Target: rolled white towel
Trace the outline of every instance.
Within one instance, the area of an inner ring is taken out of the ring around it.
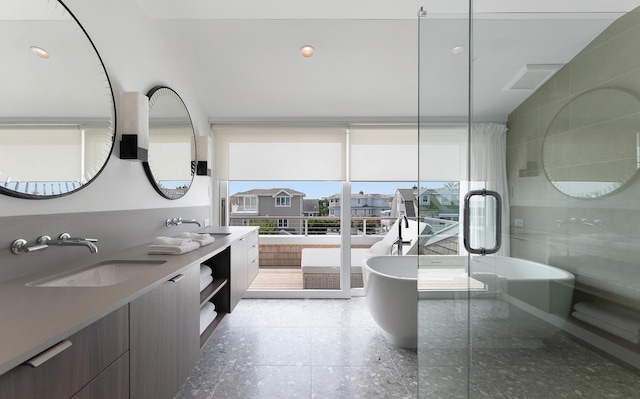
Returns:
[[[199,243],[202,247],[203,246],[210,244],[214,242],[215,238],[209,234],[196,233],[190,232],[180,233],[179,237],[185,239],[190,239],[194,241]]]
[[[200,282],[200,292],[201,292],[213,281],[213,277],[212,275],[208,275],[204,277],[201,277]]]
[[[159,245],[153,244],[149,245],[149,254],[177,255],[183,254],[197,249],[201,246],[196,242],[189,241],[191,242],[185,242],[181,245]]]
[[[200,274],[201,278],[207,275],[213,275],[213,271],[212,270],[208,265],[202,264],[200,267]]]
[[[208,302],[200,308],[200,315],[201,317],[206,315],[215,311],[215,304],[211,302]]]
[[[194,241],[189,238],[183,238],[185,237],[179,238],[169,237],[159,236],[161,237],[157,237],[152,241],[151,245],[170,245],[174,246],[176,245],[180,246],[185,244],[186,243],[192,242]]]
[[[214,321],[217,316],[217,312],[213,311],[214,312],[208,313],[203,317],[200,318],[200,334],[202,334],[210,324]]]

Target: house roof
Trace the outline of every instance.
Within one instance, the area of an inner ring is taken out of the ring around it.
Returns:
[[[406,201],[411,201],[415,198],[416,192],[416,188],[411,188],[413,189],[397,189],[397,193],[399,193],[405,200]]]
[[[233,194],[232,196],[247,196],[251,195],[258,196],[275,196],[282,192],[283,192],[291,196],[304,196],[307,194],[292,189],[286,188],[273,188],[269,189],[254,189],[246,191]]]
[[[303,202],[303,212],[318,212],[319,210],[319,200],[317,199],[304,199]]]

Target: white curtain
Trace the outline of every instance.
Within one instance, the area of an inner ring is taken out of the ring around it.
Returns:
[[[472,190],[484,188],[499,193],[502,199],[502,223],[501,248],[498,254],[504,256],[510,256],[509,224],[510,226],[509,204],[506,164],[506,134],[507,130],[505,124],[491,123],[477,123],[472,126],[471,137],[471,164],[470,189]],[[480,211],[482,215],[472,215],[471,232],[471,241],[474,247],[480,246],[492,247],[495,240],[494,217],[493,207],[490,207]]]

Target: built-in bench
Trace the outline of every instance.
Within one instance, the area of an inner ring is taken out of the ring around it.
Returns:
[[[640,279],[640,267],[638,263],[592,256],[582,255],[578,256],[555,256],[549,257],[549,264],[566,269],[576,276],[572,317],[586,324],[623,339],[636,345],[640,344]]]

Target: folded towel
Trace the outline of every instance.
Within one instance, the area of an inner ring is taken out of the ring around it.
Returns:
[[[206,315],[215,311],[215,304],[211,302],[208,302],[200,308],[200,317],[206,316]]]
[[[161,237],[157,237],[152,241],[151,245],[176,245],[180,246],[185,244],[186,243],[192,242],[194,241],[189,238],[179,238],[167,237],[159,236]]]
[[[213,277],[212,275],[208,275],[204,277],[201,277],[200,282],[200,292],[201,292],[213,281]]]
[[[572,316],[577,319],[608,332],[619,337],[636,344],[640,343],[640,337],[638,331],[632,332],[621,328],[613,324],[609,323],[580,311],[572,311]]]
[[[199,243],[202,247],[203,246],[210,244],[214,242],[215,238],[209,234],[194,233],[190,232],[180,233],[179,237],[185,239],[190,239],[194,241]]]
[[[200,334],[202,334],[210,324],[214,321],[217,316],[217,312],[213,311],[214,312],[208,313],[203,317],[200,318]]]
[[[200,276],[201,278],[207,275],[212,275],[213,273],[212,269],[208,266],[204,264],[203,263],[200,267]]]
[[[153,244],[149,245],[149,254],[180,255],[197,249],[201,246],[197,242],[193,242],[185,242],[181,245],[159,245]]]

